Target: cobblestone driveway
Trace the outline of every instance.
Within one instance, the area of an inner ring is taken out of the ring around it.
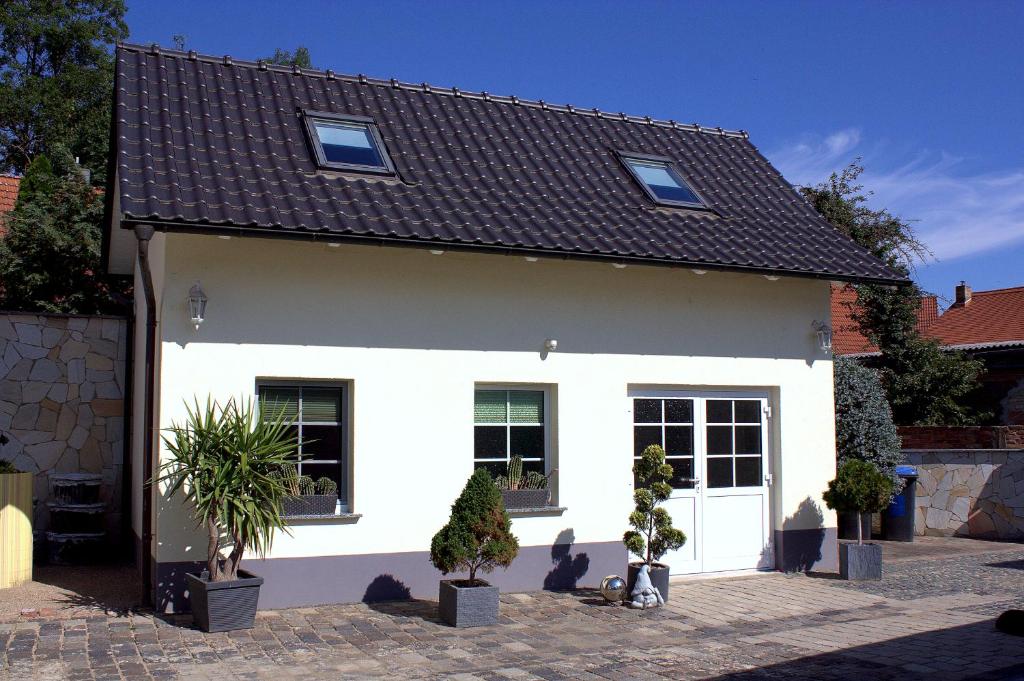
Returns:
[[[1024,679],[1024,640],[994,631],[994,616],[1008,607],[1024,607],[1024,546],[994,553],[889,563],[883,582],[852,584],[825,577],[772,574],[674,584],[670,606],[645,613],[605,605],[596,592],[503,594],[499,626],[459,631],[437,623],[436,604],[423,601],[294,609],[261,613],[255,630],[207,635],[179,623],[143,615],[0,624],[0,679],[269,679],[346,678],[557,679],[855,679],[859,680]]]

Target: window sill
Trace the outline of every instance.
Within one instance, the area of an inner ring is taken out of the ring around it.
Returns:
[[[561,516],[567,509],[567,507],[557,506],[542,506],[544,507],[523,508],[507,509],[507,513],[511,518],[524,517],[547,516]]]
[[[304,524],[308,522],[322,522],[344,524],[352,524],[357,522],[363,515],[359,513],[350,513],[344,512],[339,514],[325,515],[304,515],[282,516],[282,520],[287,524],[293,524],[297,523]]]

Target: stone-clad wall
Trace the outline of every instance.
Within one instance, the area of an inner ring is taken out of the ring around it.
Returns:
[[[117,317],[0,313],[0,429],[10,441],[0,449],[0,457],[13,461],[18,468],[35,474],[35,530],[46,530],[48,525],[49,474],[55,472],[100,473],[103,477],[101,500],[108,504],[107,526],[111,539],[116,538],[120,525],[124,422],[125,370],[127,321]]]
[[[917,534],[970,536],[979,538],[1024,539],[1024,450],[905,450],[908,462],[916,466],[919,472],[915,529]]]

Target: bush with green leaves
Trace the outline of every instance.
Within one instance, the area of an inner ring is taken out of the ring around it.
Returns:
[[[622,539],[627,549],[650,566],[671,550],[677,549],[684,545],[687,538],[682,531],[672,526],[672,520],[666,509],[660,506],[671,496],[672,490],[669,481],[674,473],[671,465],[667,463],[664,450],[660,445],[652,444],[645,448],[634,466],[634,473],[643,485],[634,491],[635,510],[629,515],[629,522],[633,529],[626,531]]]
[[[263,557],[271,544],[276,530],[289,531],[281,517],[283,500],[290,495],[280,473],[295,455],[297,443],[284,412],[259,414],[252,401],[228,401],[223,407],[208,397],[205,407],[186,404],[187,415],[184,424],[174,423],[163,438],[168,454],[156,482],[164,484],[167,497],[182,491],[186,503],[192,503],[195,517],[206,528],[208,537],[207,567],[211,581],[235,581],[242,555],[247,549]],[[227,556],[221,556],[225,535],[230,547]]]
[[[893,487],[891,479],[880,471],[874,464],[856,459],[851,459],[839,465],[837,477],[828,483],[828,488],[823,495],[824,501],[830,509],[842,512],[859,514],[879,512],[888,505]],[[858,533],[858,544],[863,542],[862,523],[857,523]]]
[[[839,357],[834,362],[836,429],[836,444],[839,465],[853,459],[870,462],[893,482],[893,490],[898,492],[900,483],[895,468],[905,461],[900,441],[887,398],[876,371],[861,365],[852,359]]]
[[[473,474],[452,506],[450,520],[432,539],[430,553],[432,563],[444,574],[459,571],[468,571],[470,585],[476,585],[476,575],[478,571],[488,573],[498,566],[507,568],[518,554],[519,546],[517,538],[511,533],[511,521],[504,507],[502,497],[489,472],[483,468],[478,468]]]

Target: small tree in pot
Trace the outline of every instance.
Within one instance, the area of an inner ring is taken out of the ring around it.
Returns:
[[[167,496],[183,491],[185,502],[194,504],[194,517],[207,530],[208,544],[207,567],[201,575],[186,574],[195,622],[205,631],[222,631],[252,627],[262,579],[239,568],[245,550],[262,557],[269,548],[276,530],[287,530],[281,516],[283,499],[289,494],[279,473],[294,455],[296,444],[283,413],[258,415],[251,400],[241,403],[231,400],[223,407],[208,398],[205,408],[186,405],[187,417],[184,425],[174,424],[163,438],[169,457],[162,465],[158,482],[165,483]]]
[[[682,547],[686,541],[686,536],[682,531],[672,526],[672,520],[666,509],[660,506],[671,496],[672,488],[668,482],[674,474],[672,466],[667,463],[664,450],[660,445],[652,444],[645,448],[634,467],[634,474],[641,484],[634,492],[635,510],[629,515],[629,522],[633,529],[626,531],[622,539],[629,552],[640,558],[642,562],[632,563],[628,566],[627,586],[630,593],[642,565],[647,564],[652,584],[660,591],[664,601],[668,600],[669,567],[656,562],[669,551]]]
[[[836,479],[830,482],[823,496],[826,505],[835,511],[858,513],[870,513],[879,511],[888,504],[893,485],[891,479],[879,471],[875,465],[852,458],[840,465]],[[881,545],[863,543],[863,532],[858,532],[856,544],[840,543],[840,573],[843,579],[881,579]]]
[[[475,471],[452,507],[450,520],[432,539],[430,554],[432,563],[445,575],[459,570],[468,572],[469,580],[441,580],[439,594],[439,608],[442,619],[456,627],[480,626],[496,623],[498,614],[498,589],[477,577],[477,572],[489,573],[497,566],[507,568],[519,552],[518,540],[511,532],[511,522],[503,504],[501,495],[490,474],[486,469],[480,468]]]

